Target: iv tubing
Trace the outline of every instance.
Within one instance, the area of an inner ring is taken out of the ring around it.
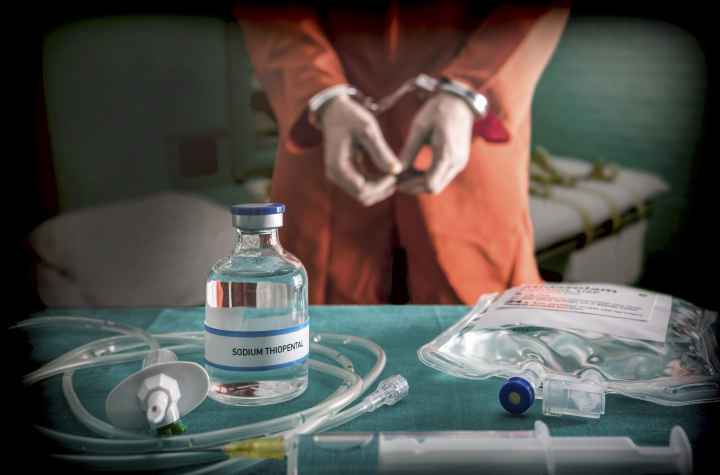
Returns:
[[[67,324],[90,329],[113,332],[141,339],[154,351],[159,350],[159,344],[150,334],[139,328],[123,325],[112,321],[76,316],[53,316],[51,317],[36,317],[24,320],[9,328],[12,329],[17,329],[50,326],[56,326],[59,324]]]
[[[345,424],[370,410],[370,403],[365,400],[352,407],[341,412],[334,417],[322,423],[317,429],[318,432],[330,430]]]
[[[352,402],[361,389],[360,377],[335,366],[314,360],[309,360],[312,368],[344,380],[347,389],[338,395],[329,398],[312,408],[277,418],[236,427],[207,432],[200,434],[181,435],[167,438],[150,437],[140,433],[133,433],[132,440],[103,439],[65,434],[46,428],[39,428],[49,436],[76,450],[98,453],[138,453],[208,447],[225,443],[232,440],[257,437],[272,433],[283,431],[325,412],[334,412]],[[124,438],[126,431],[121,431],[86,412],[76,412],[82,405],[73,389],[69,400],[72,411],[86,427],[103,435]],[[70,389],[64,385],[64,390]]]
[[[338,367],[314,360],[309,360],[312,368],[344,380],[347,390],[326,400],[314,407],[300,412],[261,422],[194,435],[185,435],[168,438],[149,437],[145,434],[131,432],[133,440],[113,440],[63,434],[52,429],[37,427],[45,434],[64,443],[76,450],[104,453],[137,453],[161,450],[175,450],[187,448],[194,448],[221,444],[230,440],[255,437],[287,429],[321,412],[337,410],[336,406],[343,407],[351,402],[362,389],[361,379],[355,374]],[[93,431],[109,437],[127,437],[129,431],[121,431],[88,413],[82,405],[72,386],[72,380],[69,376],[64,378],[63,389],[73,412],[83,424]],[[142,356],[142,352],[137,352],[132,356]]]
[[[61,323],[117,332],[124,336],[106,338],[92,342],[62,355],[26,377],[26,382],[30,384],[63,372],[63,390],[74,414],[93,431],[112,437],[126,437],[131,440],[111,440],[65,434],[48,428],[38,427],[40,431],[70,447],[83,451],[92,450],[104,453],[128,453],[128,449],[136,453],[158,450],[188,449],[221,444],[227,441],[286,431],[295,426],[298,434],[325,426],[344,413],[339,412],[363,393],[377,378],[384,368],[386,359],[382,348],[366,339],[348,335],[326,334],[313,334],[313,351],[327,356],[340,364],[341,368],[310,359],[311,367],[344,380],[344,384],[325,401],[312,408],[268,421],[194,435],[180,436],[162,439],[148,437],[144,434],[122,431],[91,415],[83,406],[73,388],[72,376],[75,369],[114,364],[135,360],[159,348],[158,340],[187,343],[166,348],[178,351],[190,351],[203,341],[203,332],[186,332],[152,336],[142,330],[110,322],[80,317],[37,317],[19,323],[16,328],[52,325]],[[351,360],[341,353],[319,344],[320,341],[361,347],[376,356],[376,363],[368,374],[363,378],[356,376]],[[127,337],[143,340],[151,349],[122,354],[126,350],[146,346]],[[341,419],[345,421],[364,412],[355,407]],[[132,461],[142,456],[122,455],[113,458],[115,462],[122,460]],[[146,454],[148,459],[158,459],[158,454]],[[83,457],[83,455],[64,457],[69,460]],[[111,353],[106,356],[94,356],[99,353]],[[97,460],[103,456],[94,456]]]
[[[149,353],[147,349],[132,354],[128,353],[118,354],[128,350],[147,347],[147,344],[137,341],[137,337],[133,337],[125,335],[121,335],[95,340],[74,349],[47,363],[38,369],[26,375],[23,380],[26,385],[31,385],[39,381],[64,372],[70,369],[87,368],[134,361]],[[202,332],[181,332],[165,334],[150,335],[156,342],[169,343],[185,342],[186,344],[167,348],[177,353],[193,351],[197,351],[197,346],[203,343]]]

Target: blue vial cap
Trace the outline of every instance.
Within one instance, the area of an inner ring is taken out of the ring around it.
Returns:
[[[504,409],[513,414],[522,414],[532,405],[535,399],[535,393],[531,384],[525,379],[521,377],[511,377],[504,383],[499,392],[499,399],[500,403]]]
[[[255,216],[279,214],[285,213],[285,205],[281,203],[247,203],[245,204],[236,204],[231,207],[231,212],[233,215],[244,216]]]

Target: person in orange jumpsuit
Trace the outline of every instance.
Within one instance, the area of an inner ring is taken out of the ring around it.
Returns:
[[[477,6],[483,2],[416,2],[408,5],[392,2],[376,8],[236,6],[233,13],[241,26],[255,73],[268,95],[278,123],[279,145],[271,189],[273,199],[287,204],[283,242],[307,266],[310,303],[374,304],[389,303],[394,249],[401,246],[407,256],[407,287],[411,303],[472,304],[483,293],[500,291],[515,285],[541,282],[534,256],[533,231],[529,213],[528,173],[532,97],[536,85],[555,48],[568,17],[566,4]],[[460,98],[439,92],[427,99],[411,93],[377,119],[350,96],[334,97],[314,122],[308,112],[308,102],[322,92],[339,85],[351,85],[369,97],[383,98],[420,73],[451,80],[483,95],[488,101],[488,113],[477,118]],[[349,148],[362,149],[370,158],[377,176],[363,175],[347,157]],[[426,174],[403,181],[397,172],[410,166],[425,169]]]

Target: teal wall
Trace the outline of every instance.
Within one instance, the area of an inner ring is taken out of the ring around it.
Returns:
[[[697,149],[701,133],[707,83],[705,61],[702,50],[691,34],[673,25],[649,20],[621,18],[571,18],[560,43],[537,88],[533,106],[533,143],[545,146],[554,154],[585,159],[605,159],[623,166],[646,170],[661,176],[671,187],[671,191],[659,199],[649,227],[646,253],[651,254],[673,246],[686,224],[693,166],[699,158]]]

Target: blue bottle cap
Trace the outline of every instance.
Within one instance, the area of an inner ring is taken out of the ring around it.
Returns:
[[[535,393],[531,384],[525,379],[521,377],[511,377],[504,383],[499,392],[499,399],[500,403],[504,409],[513,414],[522,414],[532,405],[535,399]]]
[[[268,215],[285,213],[285,205],[281,203],[247,203],[243,204],[236,204],[231,207],[231,211],[233,215],[248,216]]]
[[[249,203],[245,204],[237,204],[232,206],[231,209],[233,224],[236,228],[251,231],[258,231],[279,228],[283,226],[283,216],[285,212],[285,205],[281,203]]]

